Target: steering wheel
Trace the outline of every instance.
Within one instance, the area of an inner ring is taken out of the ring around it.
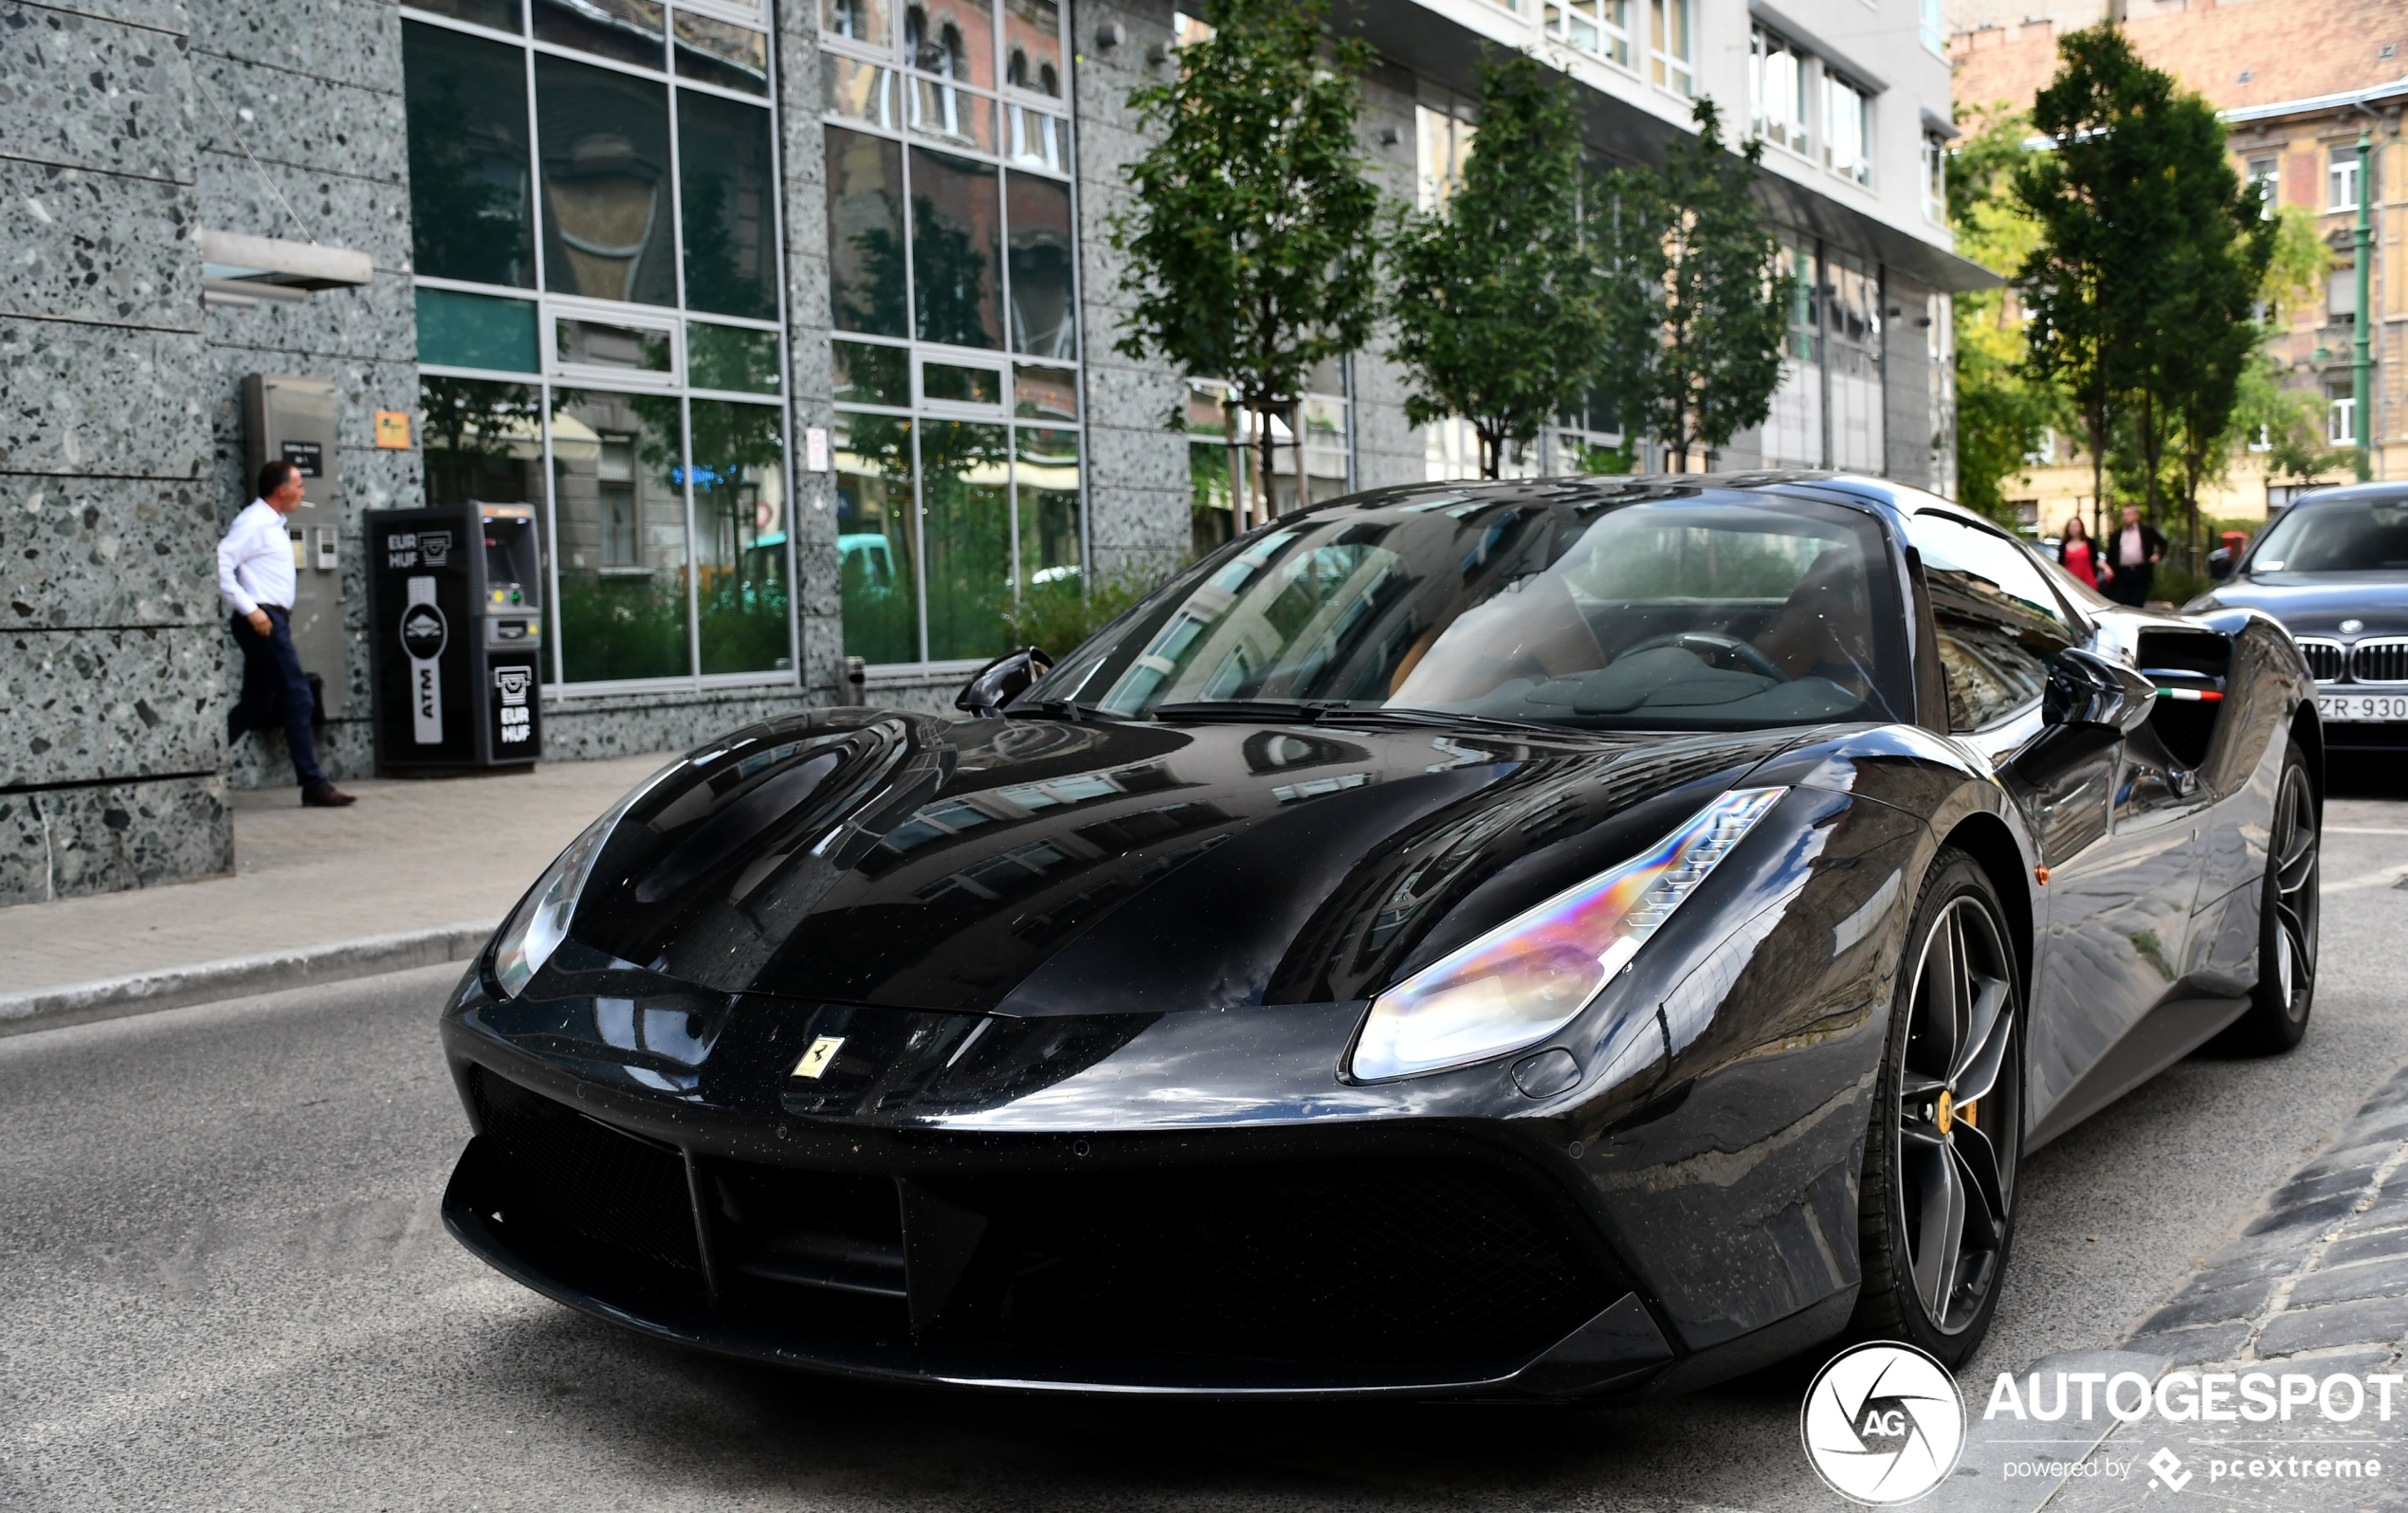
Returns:
[[[1745,640],[1718,632],[1693,630],[1654,637],[1628,648],[1622,655],[1627,656],[1661,647],[1676,647],[1709,659],[1718,655],[1726,656],[1742,665],[1749,670],[1781,683],[1791,681],[1788,674],[1765,653]]]

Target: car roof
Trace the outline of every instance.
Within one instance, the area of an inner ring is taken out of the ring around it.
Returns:
[[[1426,510],[1453,503],[1477,504],[1521,501],[1586,504],[1684,499],[1704,503],[1742,503],[1756,496],[1784,494],[1886,515],[1899,521],[1910,514],[1933,509],[1976,525],[1996,529],[1992,522],[1925,491],[1887,480],[1825,470],[1760,469],[1700,474],[1574,475],[1514,480],[1462,481],[1394,486],[1359,492],[1281,518],[1282,521],[1351,511]]]
[[[2323,486],[2297,495],[2285,511],[2341,502],[2394,502],[2408,501],[2408,483],[2391,482],[2374,482]]]

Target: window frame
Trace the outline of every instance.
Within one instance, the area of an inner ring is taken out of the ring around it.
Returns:
[[[2362,181],[2362,164],[2355,146],[2338,146],[2328,150],[2327,179],[2327,202],[2324,213],[2356,213],[2360,208],[2360,187]],[[2338,197],[2344,182],[2349,186],[2349,196],[2345,201]]]

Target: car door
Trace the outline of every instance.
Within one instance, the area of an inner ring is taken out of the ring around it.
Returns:
[[[2030,772],[2009,761],[2041,729],[2040,705],[2051,656],[2071,644],[2117,656],[2061,597],[2019,543],[1958,517],[1928,511],[1914,518],[1910,533],[1925,561],[1958,737],[2000,766],[2003,786],[2025,815],[2050,877],[2038,896],[2029,1029],[2033,1128],[2173,988],[2185,949],[2198,870],[2193,800],[2149,742],[2113,741],[2077,760]]]

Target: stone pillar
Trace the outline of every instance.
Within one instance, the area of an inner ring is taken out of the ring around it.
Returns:
[[[0,1],[0,904],[185,880],[230,870],[233,842],[222,776],[228,636],[212,584],[219,515],[213,483],[197,228],[195,121],[187,9],[176,0],[130,5],[67,0],[39,6]]]

